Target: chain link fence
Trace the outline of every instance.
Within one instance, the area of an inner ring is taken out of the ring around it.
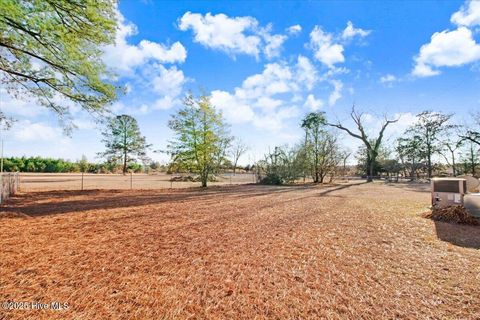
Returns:
[[[2,203],[12,195],[13,195],[18,192],[20,177],[19,173],[0,173],[0,204]]]
[[[168,174],[164,173],[142,174],[129,173],[125,175],[121,174],[100,174],[78,173],[20,173],[18,177],[19,183],[20,191],[27,192],[57,190],[83,190],[106,189],[158,189],[200,187],[201,183],[195,180],[195,175],[187,173],[183,174]],[[214,176],[214,180],[209,182],[207,186],[226,185],[257,183],[256,173],[221,173]]]

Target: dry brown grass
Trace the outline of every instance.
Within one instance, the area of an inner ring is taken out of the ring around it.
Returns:
[[[182,188],[199,187],[201,182],[181,181],[175,181],[171,182],[172,177],[181,177],[176,174],[156,173],[151,174],[133,174],[132,176],[119,174],[84,174],[83,179],[83,190],[108,189],[146,189]],[[20,173],[20,190],[24,192],[41,191],[68,190],[81,190],[82,186],[82,173]],[[246,184],[255,182],[255,177],[250,173],[245,174],[227,175],[218,175],[216,182],[209,182],[209,185],[213,186],[235,184]]]
[[[406,185],[394,187],[377,184],[352,184],[326,187],[302,186],[291,187],[237,186],[201,190],[71,191],[26,194],[13,199],[3,212],[10,217],[0,219],[0,300],[69,302],[70,308],[65,311],[0,311],[8,319],[167,319],[197,318],[262,319],[347,319],[478,319],[480,314],[480,227],[435,222],[420,217],[429,203],[429,194]]]

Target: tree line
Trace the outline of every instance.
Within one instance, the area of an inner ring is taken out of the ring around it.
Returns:
[[[353,153],[340,144],[342,131],[362,142],[361,147],[356,151],[357,172],[369,181],[380,174],[413,178],[424,176],[430,178],[435,173],[446,174],[447,167],[451,168],[453,176],[468,173],[476,176],[480,171],[478,128],[467,128],[451,123],[452,115],[429,111],[418,113],[416,119],[394,143],[384,144],[385,129],[399,119],[384,119],[377,134],[366,131],[364,116],[353,107],[350,115],[355,126],[351,129],[339,122],[330,123],[324,112],[310,112],[298,124],[305,134],[294,146],[277,146],[259,161],[248,168],[255,170],[261,183],[270,184],[279,184],[310,180],[316,183],[323,183],[328,176],[330,182],[335,176],[347,174],[347,160]],[[174,137],[168,144],[166,150],[158,151],[170,155],[170,163],[162,169],[170,173],[183,172],[195,174],[203,187],[213,180],[215,175],[227,169],[236,170],[239,158],[248,150],[247,145],[230,134],[229,128],[222,115],[212,104],[209,96],[203,95],[196,97],[190,93],[184,98],[183,107],[171,116],[167,126],[174,132]],[[102,133],[105,150],[97,155],[107,160],[99,164],[89,163],[85,157],[75,162],[37,157],[8,158],[4,160],[4,171],[39,172],[133,172],[148,172],[161,166],[148,158],[147,152],[152,146],[141,133],[137,120],[129,115],[117,115],[108,120]],[[433,161],[434,157],[441,157],[447,165]],[[480,120],[476,117],[479,129]]]
[[[422,177],[430,178],[434,175],[449,175],[470,174],[477,177],[480,173],[480,112],[473,115],[477,127],[467,127],[451,123],[452,115],[431,111],[424,111],[416,115],[415,121],[392,143],[386,144],[384,140],[385,131],[389,125],[396,123],[400,119],[384,119],[377,134],[369,133],[366,127],[364,114],[357,111],[354,105],[350,115],[354,125],[351,129],[341,122],[330,123],[323,112],[308,113],[299,125],[304,131],[304,140],[291,147],[276,147],[258,163],[257,170],[262,183],[279,184],[297,181],[308,177],[315,183],[322,183],[328,175],[331,181],[336,175],[344,175],[348,172],[346,162],[352,153],[338,144],[341,131],[362,142],[355,156],[357,163],[357,170],[353,173],[361,175],[369,182],[382,174],[399,179],[399,175],[412,180]],[[434,161],[435,157],[444,161]],[[447,169],[453,170],[450,174]]]
[[[124,88],[115,85],[115,77],[107,68],[102,59],[102,47],[114,43],[117,23],[116,6],[115,1],[105,0],[81,2],[69,0],[49,0],[45,1],[13,1],[1,6],[0,15],[0,73],[4,90],[13,97],[26,97],[54,112],[67,133],[73,126],[68,104],[74,104],[101,121],[112,114],[107,108]],[[351,151],[341,148],[340,131],[361,142],[362,146],[357,152],[358,168],[368,181],[383,172],[412,177],[422,175],[430,177],[439,171],[438,157],[442,157],[453,170],[453,175],[466,172],[478,176],[480,135],[480,113],[475,114],[476,127],[467,128],[451,123],[451,115],[430,111],[420,112],[415,121],[398,140],[385,146],[384,136],[386,129],[399,120],[385,117],[378,132],[372,134],[367,128],[364,115],[353,107],[350,116],[354,126],[350,127],[343,122],[330,122],[323,113],[309,113],[299,124],[305,136],[293,146],[277,146],[254,166],[264,183],[284,183],[308,178],[319,184],[327,177],[345,173]],[[235,172],[239,159],[247,150],[246,145],[231,135],[221,113],[212,106],[208,96],[193,97],[190,93],[184,100],[184,107],[174,114],[168,124],[175,136],[164,151],[171,157],[168,172],[191,172],[197,174],[203,186],[220,170],[230,167]],[[123,173],[152,163],[146,152],[151,148],[140,131],[137,121],[127,114],[109,117],[102,133],[106,151],[97,154],[107,161],[102,164],[88,164],[51,159],[29,158],[10,158],[5,160],[5,169],[31,172],[109,171],[121,169]],[[7,130],[15,121],[0,111],[0,126]],[[58,103],[65,100],[70,103]]]
[[[9,157],[3,159],[3,169],[7,172],[21,172],[44,173],[77,173],[81,172],[88,173],[113,173],[122,172],[122,166],[117,164],[109,162],[95,163],[89,162],[84,155],[79,161],[73,161],[61,159],[38,157],[24,157]],[[158,163],[152,163],[147,167],[137,163],[129,163],[127,169],[129,172],[147,172],[160,166]]]

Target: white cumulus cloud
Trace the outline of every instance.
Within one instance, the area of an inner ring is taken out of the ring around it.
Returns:
[[[178,69],[174,66],[168,69],[161,65],[158,65],[158,73],[152,80],[153,87],[156,93],[161,95],[175,97],[181,94],[183,86],[186,81],[183,71]]]
[[[180,42],[176,42],[169,46],[147,40],[141,40],[138,45],[132,45],[127,42],[127,38],[138,33],[137,28],[133,23],[126,21],[122,14],[118,11],[118,26],[115,44],[104,47],[104,60],[106,64],[115,70],[126,73],[131,72],[133,68],[141,66],[149,61],[154,61],[162,63],[180,63],[184,62],[187,56],[187,52],[185,48]]]
[[[295,35],[301,32],[302,31],[302,27],[298,24],[290,26],[286,30],[286,32],[291,35]]]
[[[258,57],[262,52],[268,59],[279,56],[283,44],[287,37],[286,35],[276,34],[271,34],[271,24],[265,27],[261,27],[256,19],[250,16],[238,17],[230,17],[222,13],[214,15],[208,13],[204,15],[197,13],[186,12],[179,20],[178,25],[179,29],[183,31],[192,30],[194,34],[194,41],[201,44],[205,47],[222,51],[233,56],[237,54],[244,54]]]
[[[263,32],[262,34],[265,41],[265,45],[263,49],[265,56],[269,59],[280,56],[281,51],[283,44],[286,40],[288,36],[278,34],[274,35],[271,35],[271,34],[267,32]]]
[[[368,36],[371,32],[371,30],[365,30],[360,28],[356,28],[354,27],[352,22],[348,21],[346,27],[342,33],[342,38],[346,40],[353,39],[351,38],[358,37],[362,38]]]
[[[460,10],[454,13],[451,18],[451,22],[457,25],[471,27],[475,26],[480,25],[480,1],[471,1],[466,2],[460,9]]]
[[[314,55],[316,59],[324,64],[329,67],[333,67],[336,63],[343,63],[345,60],[343,53],[344,49],[343,45],[334,42],[333,34],[326,32],[319,26],[315,26],[310,35],[310,46],[314,51]]]
[[[315,81],[316,73],[314,69],[310,70],[311,64],[307,58],[300,56],[298,62],[294,65],[290,66],[282,63],[272,63],[265,65],[264,70],[260,73],[248,77],[242,82],[241,86],[237,87],[231,92],[216,90],[211,93],[213,105],[222,110],[227,120],[233,123],[251,123],[257,127],[272,130],[277,130],[283,127],[284,121],[298,115],[298,106],[293,102],[298,100],[298,95],[303,90],[307,89],[308,83]],[[319,107],[319,101],[313,101],[310,97],[309,103],[314,103],[311,107]],[[303,78],[298,77],[299,74],[303,74]],[[300,70],[307,70],[306,73]]]
[[[18,140],[23,142],[28,141],[51,141],[62,137],[62,130],[57,127],[53,127],[45,123],[41,122],[33,122],[29,120],[24,120],[15,124],[12,132],[13,136]]]
[[[319,79],[318,77],[318,73],[315,67],[310,61],[309,59],[305,57],[300,55],[297,60],[297,75],[296,75],[299,81],[304,83],[308,90],[311,90],[316,83]]]
[[[304,106],[308,108],[313,111],[316,111],[323,107],[324,102],[320,99],[316,99],[313,94],[309,94],[304,104]]]
[[[380,77],[380,82],[384,84],[387,84],[397,81],[397,79],[394,75],[388,74],[385,75]]]
[[[418,55],[414,59],[416,63],[412,72],[414,76],[424,77],[436,75],[441,72],[437,68],[444,67],[455,67],[460,66],[480,60],[480,45],[473,39],[472,31],[465,27],[461,27],[452,31],[445,30],[441,32],[437,32],[432,35],[430,42],[422,46]]]
[[[345,45],[349,44],[351,39],[356,38],[363,38],[367,36],[371,33],[371,30],[366,30],[354,27],[352,22],[348,20],[346,28],[339,34],[330,33],[324,30],[320,26],[316,25],[310,33],[310,40],[308,45],[313,51],[316,59],[331,69],[338,68],[334,65],[345,62],[345,54],[344,56]]]
[[[24,99],[11,97],[5,88],[0,88],[0,101],[1,111],[9,115],[29,117],[35,117],[47,111],[46,107],[41,106],[34,102],[29,102],[28,97],[22,98]]]
[[[343,83],[339,80],[332,80],[330,81],[334,88],[334,89],[329,96],[328,102],[330,106],[333,106],[342,96],[341,92],[343,88]]]

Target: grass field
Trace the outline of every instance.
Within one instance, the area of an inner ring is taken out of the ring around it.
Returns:
[[[181,182],[177,181],[171,182],[170,178],[181,176],[175,174],[171,175],[163,173],[157,173],[153,174],[135,174],[131,175],[113,174],[83,174],[83,190],[102,189],[151,189],[176,188],[186,188],[200,186],[200,182]],[[20,173],[20,190],[25,191],[71,190],[82,190],[82,173]],[[256,182],[254,174],[233,174],[219,175],[217,181],[208,183],[212,185],[246,184]]]
[[[351,183],[326,186],[300,186],[274,187],[251,185],[216,187],[204,191],[199,189],[58,191],[22,194],[10,200],[0,215],[0,301],[68,302],[69,308],[63,311],[43,310],[0,310],[0,319],[171,319],[196,318],[261,319],[480,319],[480,227],[449,224],[423,219],[420,214],[428,209],[430,194],[421,186],[402,184],[395,185]]]

